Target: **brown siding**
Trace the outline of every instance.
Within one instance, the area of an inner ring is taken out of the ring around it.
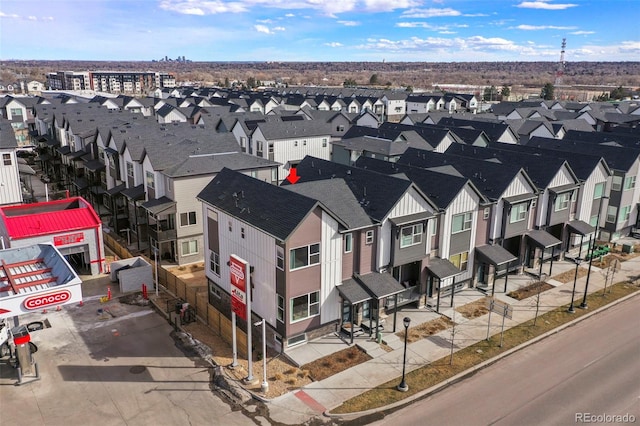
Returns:
[[[352,238],[352,251],[346,254],[344,250],[345,246],[345,239],[343,234],[341,250],[342,250],[342,280],[347,279],[351,277],[355,269],[354,266],[354,261],[357,257],[358,248],[358,244],[357,240],[358,232],[351,232]]]
[[[484,219],[484,212],[485,208],[480,206],[478,214],[476,238],[475,246],[479,246],[487,244],[488,240],[489,226],[489,222],[491,219],[491,214],[488,219]]]
[[[319,316],[297,322],[293,324],[289,324],[290,318],[290,298],[320,290],[321,278],[321,265],[319,264],[292,271],[290,269],[290,250],[299,247],[321,242],[321,209],[317,208],[312,214],[311,213],[291,236],[285,246],[286,274],[286,289],[285,302],[287,305],[287,329],[286,336],[294,336],[305,331],[307,328],[319,326]]]
[[[361,236],[359,244],[360,249],[359,258],[359,267],[357,272],[361,274],[365,274],[376,270],[377,236],[377,228],[369,228],[369,229],[365,229],[360,232],[360,236]],[[373,243],[371,244],[366,244],[366,232],[369,230],[374,230]]]

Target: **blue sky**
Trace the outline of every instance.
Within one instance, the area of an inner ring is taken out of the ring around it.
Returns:
[[[183,55],[194,61],[414,61],[440,62],[473,61],[558,61],[562,38],[567,38],[566,61],[640,61],[640,0],[330,0],[1,0],[0,5],[0,59],[149,60]]]

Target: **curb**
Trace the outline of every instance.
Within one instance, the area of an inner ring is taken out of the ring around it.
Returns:
[[[596,314],[611,308],[634,297],[640,297],[640,290],[618,299],[608,304],[581,316],[556,328],[534,338],[502,353],[493,358],[487,360],[425,390],[419,392],[403,400],[384,406],[364,411],[354,413],[338,414],[332,414],[329,409],[322,414],[326,417],[343,420],[354,420],[360,417],[396,408],[413,403],[415,401],[435,394],[451,385],[459,382],[473,375],[477,372],[492,365],[500,360],[561,331],[565,329],[573,326],[587,319]]]

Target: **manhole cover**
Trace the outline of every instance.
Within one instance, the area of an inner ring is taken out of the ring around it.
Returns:
[[[144,366],[134,366],[129,369],[130,373],[135,374],[139,374],[143,373],[146,369],[146,367]]]

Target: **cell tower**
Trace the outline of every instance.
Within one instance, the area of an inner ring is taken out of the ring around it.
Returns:
[[[559,61],[557,72],[556,74],[555,85],[556,86],[562,85],[563,80],[562,82],[565,66],[565,59],[564,59],[566,44],[566,38],[563,38],[561,48],[560,63]]]

